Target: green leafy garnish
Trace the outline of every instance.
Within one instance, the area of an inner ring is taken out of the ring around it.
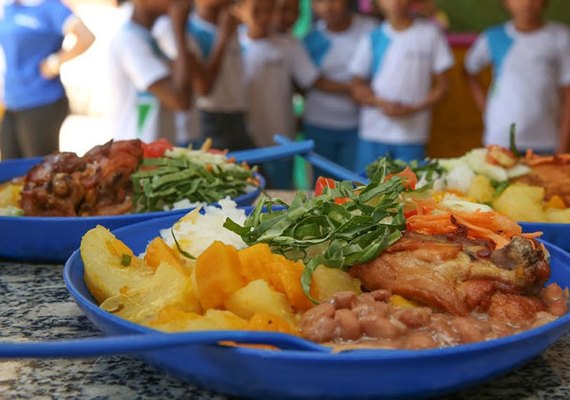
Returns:
[[[510,186],[511,182],[507,180],[508,181],[504,181],[498,182],[494,180],[491,180],[491,185],[495,190],[493,196],[495,198],[497,198]]]
[[[127,267],[131,265],[132,260],[132,256],[127,254],[123,254],[121,257],[121,265],[125,267]]]
[[[144,159],[141,170],[132,175],[131,179],[133,183],[135,208],[139,212],[161,211],[172,206],[176,202],[187,199],[192,203],[199,202],[214,203],[228,196],[233,198],[246,193],[247,186],[253,177],[253,171],[239,165],[228,163],[214,163],[210,164],[194,160],[190,157],[180,158],[162,157],[164,158]]]
[[[518,158],[522,157],[522,154],[518,149],[516,145],[516,125],[517,124],[513,123],[510,126],[510,149],[513,154]]]
[[[174,229],[175,228],[171,227],[171,233],[175,243],[175,245],[179,253],[186,258],[190,259],[191,260],[196,260],[196,257],[195,257],[189,253],[182,249],[174,233]]]
[[[309,199],[304,193],[299,192],[287,210],[276,210],[272,207],[282,203],[266,197],[262,198],[242,226],[229,219],[225,222],[224,227],[240,235],[246,244],[267,243],[275,253],[279,253],[290,259],[304,261],[305,267],[301,282],[306,295],[313,300],[310,295],[310,287],[313,273],[320,264],[330,268],[346,270],[355,265],[372,261],[384,250],[401,238],[402,234],[406,227],[401,198],[404,188],[402,180],[395,176],[384,183],[388,171],[384,170],[369,186],[354,187],[353,181],[336,182],[336,188],[325,188],[323,195]],[[338,204],[334,201],[339,198],[349,199],[345,204]]]
[[[426,183],[428,189],[438,177],[439,178],[444,173],[444,169],[440,166],[437,160],[428,159],[423,162],[413,161],[409,163],[399,160],[395,160],[390,157],[381,157],[367,166],[366,169],[366,174],[370,180],[377,181],[389,174],[396,174],[408,167],[414,172],[419,180],[423,179]]]

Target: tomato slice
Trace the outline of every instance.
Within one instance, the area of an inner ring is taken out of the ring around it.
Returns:
[[[406,167],[404,170],[396,174],[391,174],[387,175],[386,180],[386,181],[390,180],[393,176],[396,176],[401,178],[406,189],[415,190],[418,180],[416,174],[409,168],[411,167]]]
[[[321,176],[317,180],[315,186],[315,196],[320,196],[324,192],[324,188],[327,187],[331,189],[333,189],[337,186],[334,180],[330,178],[326,178]]]
[[[144,158],[158,158],[163,157],[167,150],[173,149],[173,145],[166,139],[163,138],[156,141],[147,144],[143,143],[143,154]]]
[[[320,196],[324,191],[325,187],[332,189],[336,187],[335,181],[331,178],[319,177],[316,182],[315,187],[315,196]],[[334,200],[335,204],[342,205],[350,201],[350,199],[345,197],[339,197]]]

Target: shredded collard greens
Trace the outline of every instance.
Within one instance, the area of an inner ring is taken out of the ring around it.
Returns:
[[[282,203],[265,197],[260,200],[255,209],[242,226],[227,218],[224,227],[240,235],[246,244],[267,243],[273,251],[294,260],[302,260],[305,265],[302,281],[303,290],[311,300],[310,289],[313,271],[321,264],[327,267],[347,270],[352,266],[372,261],[384,250],[400,239],[405,228],[405,221],[401,196],[405,189],[401,179],[395,176],[384,183],[387,172],[377,176],[369,185],[355,188],[353,182],[337,182],[335,188],[325,188],[323,194],[310,199],[300,191],[288,209],[275,209],[274,205],[282,205]],[[337,199],[349,199],[345,202],[338,202]]]
[[[430,185],[446,171],[439,165],[437,160],[428,159],[422,162],[414,161],[409,163],[399,160],[395,160],[390,157],[382,157],[373,162],[366,167],[366,174],[370,180],[378,180],[379,178],[388,174],[393,174],[398,173],[408,167],[415,173],[419,180],[425,181],[428,186]]]
[[[213,203],[228,196],[233,198],[245,193],[249,182],[254,178],[252,170],[236,165],[230,164],[205,164],[201,162],[195,162],[187,158],[176,158],[164,157],[162,158],[147,158],[143,160],[142,167],[139,171],[132,175],[132,180],[134,188],[134,199],[135,209],[140,212],[162,211],[166,208],[172,207],[174,203],[186,199],[192,203],[199,202]]]

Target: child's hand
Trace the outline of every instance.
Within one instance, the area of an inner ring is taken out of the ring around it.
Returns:
[[[186,26],[190,12],[192,8],[193,4],[193,0],[172,0],[168,8],[168,14],[172,21],[174,27]]]
[[[406,117],[416,113],[421,110],[417,107],[403,104],[395,102],[391,102],[385,101],[380,107],[380,109],[385,115],[396,118]]]

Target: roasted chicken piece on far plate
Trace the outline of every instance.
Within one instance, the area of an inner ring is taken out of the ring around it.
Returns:
[[[25,215],[32,216],[82,216],[117,215],[129,212],[132,206],[132,185],[129,177],[137,170],[143,155],[141,140],[130,140],[111,142],[95,147],[82,157],[70,152],[58,153],[47,156],[42,163],[35,166],[26,175],[20,203]]]
[[[370,263],[356,266],[351,269],[350,274],[360,279],[364,287],[370,291],[382,289],[419,302],[431,308],[459,316],[468,316],[472,311],[489,313],[490,317],[505,318],[515,320],[531,318],[538,312],[546,309],[540,297],[545,283],[550,278],[550,267],[543,247],[532,239],[517,236],[504,248],[496,251],[494,243],[484,240],[468,239],[466,231],[460,227],[455,234],[432,236],[407,232],[401,240],[389,248],[378,258]]]
[[[541,156],[533,155],[527,156],[525,161],[531,169],[531,172],[527,174],[515,179],[515,182],[525,184],[532,186],[543,187],[545,190],[545,199],[548,200],[556,195],[561,197],[566,205],[570,206],[570,155],[566,154],[558,156]]]

